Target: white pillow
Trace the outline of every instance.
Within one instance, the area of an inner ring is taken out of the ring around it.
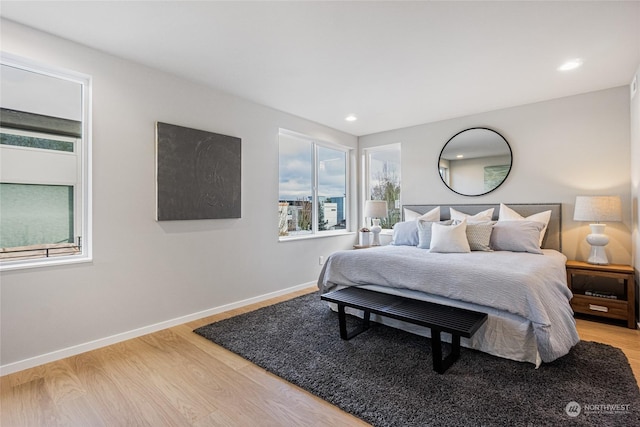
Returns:
[[[406,208],[404,210],[404,220],[407,221],[421,220],[424,221],[440,221],[440,208],[439,206],[435,208],[424,214],[419,213]]]
[[[458,211],[453,208],[450,208],[450,216],[452,220],[457,221],[461,221],[466,219],[468,224],[469,223],[488,222],[492,220],[494,209],[495,208],[491,208],[473,215],[469,215],[462,212]]]
[[[466,232],[467,223],[463,219],[463,221],[455,225],[448,226],[437,223],[432,223],[432,235],[430,245],[430,252],[455,253],[466,253],[470,252],[470,247],[467,239]]]
[[[418,240],[417,247],[423,249],[429,249],[430,247],[432,235],[432,227],[433,221],[416,221],[417,225],[418,233]],[[450,219],[445,221],[435,222],[444,225],[450,225],[453,223]]]
[[[539,246],[542,246],[543,241],[551,215],[552,211],[550,210],[534,214],[529,216],[525,218],[507,206],[501,203],[500,206],[499,217],[499,221],[510,221],[514,220],[518,221],[522,221],[522,220],[539,222],[544,225],[540,233],[539,242]]]
[[[498,251],[527,252],[537,254],[543,254],[538,243],[539,234],[543,227],[542,223],[535,221],[498,221],[493,228],[490,240],[491,249]]]

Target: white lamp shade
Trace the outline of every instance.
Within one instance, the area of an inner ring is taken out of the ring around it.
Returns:
[[[605,222],[618,222],[622,220],[622,210],[620,197],[616,196],[576,196],[574,215],[574,221]]]
[[[577,196],[575,205],[574,216],[574,221],[584,221],[595,222],[590,225],[591,231],[586,240],[591,246],[591,250],[587,262],[599,265],[606,265],[609,263],[605,248],[610,239],[604,234],[605,229],[605,225],[599,222],[617,222],[622,220],[621,198],[617,196]]]
[[[388,207],[386,201],[380,200],[366,200],[365,205],[364,216],[371,218],[382,218],[387,217]]]

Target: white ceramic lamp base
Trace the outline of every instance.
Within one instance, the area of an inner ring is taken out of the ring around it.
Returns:
[[[371,232],[373,236],[372,242],[372,246],[380,246],[380,231],[381,233],[380,219],[375,218],[371,220],[373,224],[371,228]]]
[[[604,233],[606,225],[604,224],[590,224],[591,232],[586,239],[591,246],[590,254],[587,262],[591,264],[602,265],[608,265],[609,263],[605,250],[605,246],[609,243],[609,238]]]

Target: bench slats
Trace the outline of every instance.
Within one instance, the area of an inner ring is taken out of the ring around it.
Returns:
[[[438,329],[444,332],[454,333],[467,338],[471,337],[486,320],[487,314],[483,313],[394,295],[377,292],[355,287],[350,287],[322,295],[321,299],[331,302],[389,317],[426,327]]]

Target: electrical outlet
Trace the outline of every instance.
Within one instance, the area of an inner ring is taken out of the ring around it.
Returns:
[[[319,265],[321,265],[321,267],[324,263],[324,256],[320,256],[319,259]]]

